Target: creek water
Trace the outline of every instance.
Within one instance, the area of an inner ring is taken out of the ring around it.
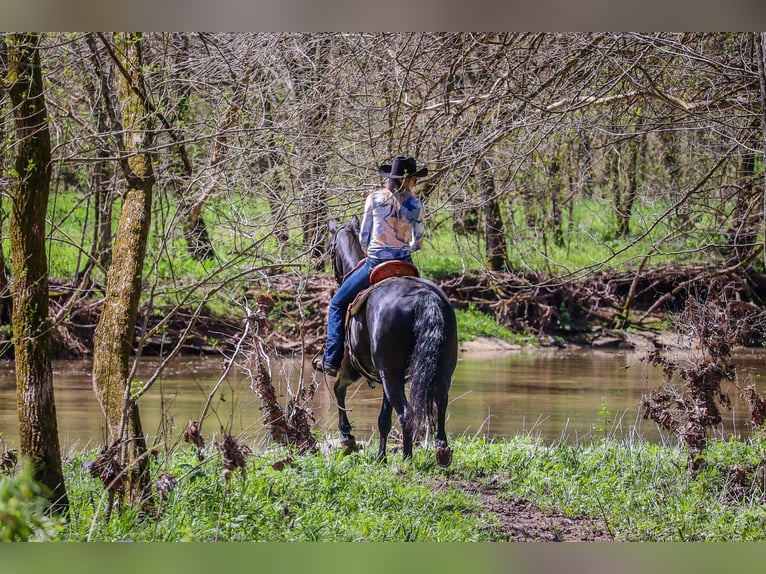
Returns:
[[[504,437],[530,432],[549,441],[587,440],[608,437],[676,443],[675,437],[659,432],[655,422],[641,418],[640,397],[662,384],[662,372],[641,360],[644,354],[627,351],[535,350],[485,354],[470,353],[461,355],[452,384],[447,426],[449,435]],[[223,429],[243,437],[249,445],[266,439],[258,398],[252,390],[247,372],[233,369],[223,381],[224,358],[188,357],[177,360],[139,401],[141,417],[151,444],[164,435],[171,444],[179,437],[189,420],[199,418],[215,386],[221,382],[211,401],[203,426],[203,436],[208,442]],[[92,390],[90,361],[55,361],[53,366],[54,388],[60,441],[63,451],[101,446],[105,443],[103,417]],[[382,389],[359,382],[349,388],[347,403],[357,439],[376,438]],[[0,364],[0,436],[6,449],[18,446],[14,363],[3,360]],[[272,379],[282,405],[298,389],[300,379],[310,380],[314,375],[307,361],[292,360],[272,363]],[[316,428],[323,433],[337,433],[337,412],[331,390],[320,382],[311,403]],[[738,352],[735,358],[740,386],[754,383],[761,393],[766,370],[766,352]],[[724,422],[713,433],[748,435],[748,409],[733,386],[725,387],[732,401],[732,410],[723,410]],[[156,364],[154,360],[143,359],[138,378],[147,377]]]

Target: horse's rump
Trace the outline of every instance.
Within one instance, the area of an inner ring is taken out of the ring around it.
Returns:
[[[456,354],[457,340],[454,312],[446,297],[438,286],[428,280],[414,277],[393,277],[385,280],[371,287],[350,306],[346,341],[351,365],[362,375],[375,382],[380,382],[378,371],[381,367],[402,367],[406,373],[417,373],[416,379],[424,378],[420,375],[441,369],[451,373],[455,361],[447,361],[449,365],[442,365],[440,361],[444,354],[442,347],[448,345],[448,356]]]

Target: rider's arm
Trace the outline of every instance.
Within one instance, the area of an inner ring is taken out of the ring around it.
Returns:
[[[359,234],[360,243],[366,254],[372,235],[373,213],[373,193],[369,193],[367,197],[365,203],[363,216]]]
[[[417,213],[416,219],[414,220],[412,225],[413,229],[412,240],[411,238],[410,247],[411,251],[416,251],[422,248],[424,235],[424,209],[422,203]]]

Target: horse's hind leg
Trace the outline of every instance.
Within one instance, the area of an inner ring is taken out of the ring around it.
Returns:
[[[344,454],[349,454],[359,449],[358,448],[355,438],[351,433],[352,426],[348,419],[345,402],[347,389],[350,382],[344,380],[344,376],[340,376],[334,383],[334,392],[338,407],[338,427],[342,437],[341,446]]]
[[[410,421],[410,406],[405,395],[404,384],[404,378],[402,375],[401,382],[391,384],[384,380],[384,388],[390,404],[396,412],[402,433],[402,444],[403,458],[406,460],[411,458],[413,449],[412,436],[412,431]]]
[[[437,413],[437,430],[435,443],[436,451],[436,457],[437,463],[441,466],[446,467],[450,465],[452,460],[452,452],[449,447],[445,427],[446,413],[448,402],[448,393],[446,391],[439,393],[435,400]]]
[[[381,409],[378,419],[378,426],[380,435],[379,444],[379,448],[377,456],[377,460],[380,462],[386,462],[386,449],[387,439],[392,425],[391,424],[392,406],[384,394]]]

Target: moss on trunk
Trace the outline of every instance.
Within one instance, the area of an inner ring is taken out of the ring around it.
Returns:
[[[114,52],[118,58],[117,64],[122,72],[119,76],[119,93],[125,145],[122,167],[127,183],[112,252],[112,261],[108,270],[105,299],[101,315],[94,334],[93,384],[96,395],[105,414],[111,441],[124,441],[124,463],[128,470],[126,491],[134,500],[142,496],[148,486],[147,465],[138,408],[130,396],[129,365],[141,291],[142,272],[150,223],[153,180],[152,164],[149,154],[153,131],[152,115],[141,96],[144,92],[142,69],[141,38],[140,34],[116,34]]]
[[[50,488],[52,505],[59,510],[68,509],[68,500],[62,471],[52,376],[47,262],[45,244],[46,229],[45,223],[51,176],[51,147],[38,48],[39,38],[36,34],[8,34],[8,69],[9,91],[14,110],[16,139],[15,180],[11,193],[10,239],[12,260],[14,265],[12,322],[15,352],[18,414],[19,418],[21,455],[33,466],[33,478]]]

